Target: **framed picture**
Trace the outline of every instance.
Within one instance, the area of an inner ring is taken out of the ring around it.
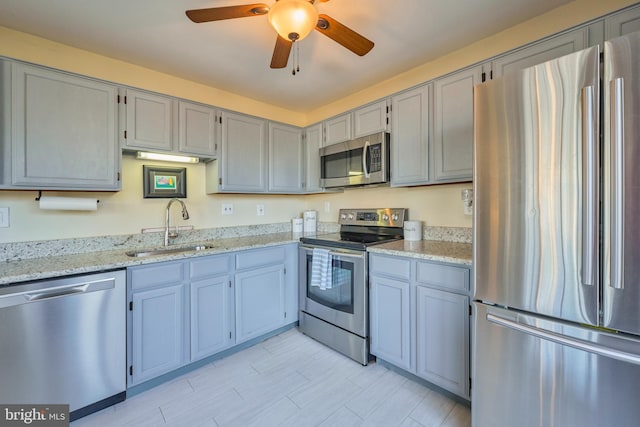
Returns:
[[[168,168],[143,165],[143,190],[144,198],[186,198],[186,168]]]

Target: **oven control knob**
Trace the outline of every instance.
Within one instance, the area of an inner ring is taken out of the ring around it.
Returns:
[[[389,218],[390,217],[386,214],[384,214],[383,213],[382,218],[384,222],[388,222]]]
[[[347,215],[343,213],[340,218],[342,219],[340,220],[345,220],[347,217]]]
[[[399,219],[399,215],[397,213],[393,213],[395,214],[392,214],[392,220],[394,221],[398,221]]]
[[[355,217],[353,213],[349,213],[348,215],[348,219],[350,220],[354,220]]]

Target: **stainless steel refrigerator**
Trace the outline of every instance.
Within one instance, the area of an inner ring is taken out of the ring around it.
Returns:
[[[606,42],[602,65],[599,47],[594,47],[475,86],[474,210],[474,328],[472,352],[472,425],[477,426],[640,426],[640,32]]]

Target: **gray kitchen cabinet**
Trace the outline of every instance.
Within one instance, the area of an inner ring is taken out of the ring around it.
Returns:
[[[633,32],[640,31],[640,6],[636,6],[611,15],[610,15],[605,18],[605,39],[607,40],[625,35]]]
[[[458,395],[469,399],[470,395],[469,383],[470,379],[469,368],[470,364],[469,339],[469,297],[424,286],[416,286],[416,375],[417,375]]]
[[[432,84],[431,83],[394,95],[391,99],[391,112],[393,127],[390,140],[391,186],[421,185],[429,182],[429,144],[431,137],[431,107],[432,101],[431,96]]]
[[[589,46],[589,30],[585,26],[559,35],[548,38],[536,43],[531,44],[493,59],[491,67],[492,78],[501,76],[506,73],[522,69],[542,63],[583,49]]]
[[[388,101],[384,99],[368,105],[358,108],[353,111],[353,117],[354,121],[353,128],[353,137],[356,138],[373,134],[378,132],[387,131],[389,127],[389,110]]]
[[[217,142],[219,138],[218,114],[214,108],[204,105],[180,100],[178,103],[178,153],[198,155],[208,157],[214,157],[217,153]]]
[[[131,338],[129,347],[130,351],[129,385],[135,385],[176,369],[183,365],[187,359],[187,333],[186,335],[188,308],[186,301],[186,264],[182,262],[166,262],[127,269],[127,281],[131,291],[130,306]]]
[[[320,163],[319,150],[323,145],[323,124],[319,123],[306,128],[304,134],[304,147],[305,163],[304,167],[305,175],[305,189],[307,193],[319,192],[324,191],[320,184]]]
[[[398,279],[371,275],[370,280],[370,310],[371,314],[370,323],[370,353],[384,360],[406,370],[411,370],[410,307],[410,282]]]
[[[235,334],[234,311],[232,279],[230,275],[232,257],[226,254],[198,258],[189,262],[190,288],[190,360],[195,361],[214,354],[230,347],[235,343]]]
[[[287,251],[285,245],[241,252],[236,255],[235,294],[236,343],[242,343],[285,325],[286,319],[286,271],[285,264],[287,256]]]
[[[268,192],[273,193],[301,193],[305,191],[304,158],[303,142],[302,135],[303,133],[301,128],[274,122],[270,122],[268,128],[269,128],[268,151]]]
[[[347,112],[324,121],[324,146],[326,146],[342,142],[347,141],[353,138],[352,127],[352,116],[351,112]]]
[[[164,151],[173,151],[173,98],[157,94],[130,89],[121,92],[121,104],[125,110],[125,118],[123,133],[123,148]]]
[[[435,116],[433,147],[434,181],[441,182],[451,182],[468,181],[472,180],[473,164],[473,125],[474,121],[473,100],[473,86],[482,82],[482,66],[480,65],[459,71],[434,81],[434,118]]]
[[[222,120],[221,150],[217,160],[207,164],[207,182],[206,189],[207,193],[223,192],[262,193],[267,191],[267,143],[267,120],[261,119],[246,115],[231,112],[223,111],[221,116]]]
[[[369,254],[370,292],[370,352],[380,358],[408,371],[412,369],[413,359],[411,355],[411,334],[410,283],[412,275],[412,264],[410,260],[403,258]]]
[[[13,61],[0,61],[0,71],[2,75],[3,121],[2,148],[3,162],[0,185],[4,188],[29,189],[87,190],[119,190],[121,185],[120,178],[121,155],[117,137],[117,88],[112,85],[87,78]]]
[[[469,346],[470,322],[469,307],[470,269],[466,266],[422,260],[407,257],[369,253],[371,353],[381,360],[396,366],[466,399],[470,399],[470,350]]]
[[[218,128],[217,123],[218,118],[215,108],[203,105],[176,99],[168,96],[132,89],[121,89],[120,94],[120,105],[124,110],[121,134],[123,138],[123,148],[127,150],[143,150],[200,156],[207,158],[215,157],[216,153]]]

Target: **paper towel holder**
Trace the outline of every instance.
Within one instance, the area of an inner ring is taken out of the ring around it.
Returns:
[[[38,190],[38,194],[36,198],[35,197],[35,201],[40,201],[40,200],[42,196],[42,190]],[[100,202],[99,198],[97,201],[96,199],[96,203],[100,203]]]

